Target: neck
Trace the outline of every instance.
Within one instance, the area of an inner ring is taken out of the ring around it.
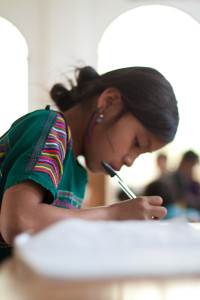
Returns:
[[[69,110],[63,113],[64,116],[68,125],[69,125],[71,131],[73,144],[73,153],[75,158],[82,154],[83,150],[83,144],[85,136],[85,132],[86,130],[88,117],[84,110],[79,106],[81,105],[76,105]]]

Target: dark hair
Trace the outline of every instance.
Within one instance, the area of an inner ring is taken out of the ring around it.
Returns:
[[[63,85],[59,84],[54,85],[50,92],[52,98],[60,109],[64,111],[79,103],[83,103],[84,105],[90,101],[96,96],[102,93],[106,88],[113,87],[119,90],[121,94],[125,109],[130,112],[152,133],[166,142],[172,141],[176,133],[178,125],[179,119],[176,97],[175,96],[171,85],[162,74],[153,68],[143,67],[131,67],[114,70],[101,75],[99,75],[92,67],[85,67],[78,70],[77,85],[73,86],[69,92]]]
[[[191,150],[189,150],[183,154],[182,161],[180,162],[186,161],[190,161],[190,162],[195,164],[199,163],[199,159],[198,154]]]

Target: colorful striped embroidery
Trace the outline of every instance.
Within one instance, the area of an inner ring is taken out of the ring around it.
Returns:
[[[61,117],[57,116],[57,117],[50,131],[41,153],[38,160],[33,169],[33,171],[42,172],[43,172],[47,173],[50,177],[55,187],[57,188],[63,173],[63,161],[65,156],[66,150],[66,125],[64,119]]]
[[[80,209],[82,205],[82,199],[80,199],[74,196],[75,195],[71,192],[65,191],[58,191],[58,196],[56,200],[52,203],[53,206],[65,208],[70,209]]]
[[[56,114],[52,111],[51,111],[44,127],[41,135],[34,150],[30,159],[27,165],[26,170],[27,171],[31,171],[33,168],[37,160],[39,155],[40,155],[41,149],[43,149],[44,145],[46,141],[46,138],[49,132],[49,130],[51,126],[55,120],[56,118]]]

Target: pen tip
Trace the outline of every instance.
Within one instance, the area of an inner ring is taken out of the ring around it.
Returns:
[[[101,163],[104,168],[108,174],[112,177],[116,175],[116,173],[112,168],[112,167],[108,165],[108,164],[103,161],[101,161]]]

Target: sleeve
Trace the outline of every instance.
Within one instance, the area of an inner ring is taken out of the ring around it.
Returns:
[[[57,196],[57,189],[63,173],[63,163],[66,153],[67,137],[66,124],[64,118],[60,113],[53,111],[41,111],[31,115],[16,126],[10,134],[9,141],[10,148],[7,156],[8,168],[7,178],[4,190],[15,184],[25,180],[33,180],[41,185],[53,195],[53,201]]]

